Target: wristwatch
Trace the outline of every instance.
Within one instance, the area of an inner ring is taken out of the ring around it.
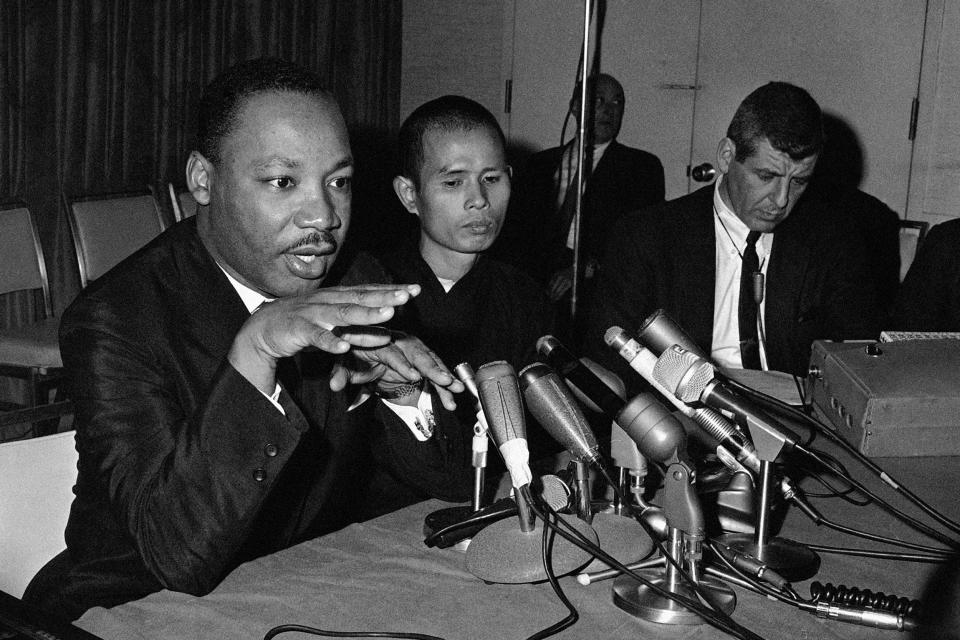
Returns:
[[[413,394],[421,390],[423,386],[423,380],[413,383],[409,383],[392,386],[385,390],[378,385],[376,388],[376,394],[383,399],[395,399],[405,397]]]

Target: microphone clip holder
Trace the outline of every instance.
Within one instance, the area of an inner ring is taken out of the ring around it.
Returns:
[[[746,533],[737,533],[721,536],[720,540],[729,547],[755,558],[792,582],[805,580],[816,575],[820,566],[820,556],[807,547],[788,539],[770,536],[773,500],[779,485],[774,472],[774,462],[790,439],[781,432],[771,428],[767,421],[757,420],[748,415],[745,419],[760,462],[758,485],[757,521],[753,535]]]
[[[685,461],[675,460],[668,468],[664,478],[666,519],[669,526],[669,547],[666,551],[675,562],[666,562],[663,568],[642,571],[641,575],[660,589],[695,600],[697,596],[692,587],[683,577],[677,567],[684,566],[700,591],[708,592],[711,603],[727,614],[731,614],[736,605],[736,594],[721,581],[701,575],[702,542],[705,534],[703,516],[695,490],[695,475],[692,468]],[[627,575],[616,578],[613,587],[613,599],[616,606],[638,617],[657,623],[682,625],[703,624],[704,620],[696,613],[672,599],[662,595],[649,586]]]

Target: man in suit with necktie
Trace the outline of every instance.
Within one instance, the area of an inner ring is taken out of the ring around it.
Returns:
[[[636,388],[636,378],[603,343],[604,332],[614,324],[634,332],[652,312],[662,307],[718,365],[736,368],[772,369],[804,376],[813,339],[871,338],[877,334],[877,310],[863,243],[848,218],[818,197],[803,197],[824,141],[820,107],[805,90],[787,83],[773,81],[755,90],[740,104],[718,148],[717,161],[720,177],[715,184],[622,220],[612,231],[599,267],[595,295],[588,305],[587,353],[618,372]]]
[[[514,194],[501,238],[493,249],[498,256],[526,270],[545,287],[550,299],[561,304],[558,318],[562,324],[569,311],[569,300],[573,279],[573,236],[578,166],[578,145],[575,137],[570,143],[533,154],[514,178]],[[665,191],[663,167],[658,158],[649,152],[629,147],[617,141],[625,108],[624,87],[609,74],[599,74],[590,78],[588,96],[593,96],[588,111],[586,167],[580,222],[580,284],[586,285],[592,279],[604,237],[618,216],[663,201]],[[579,85],[571,98],[570,113],[578,120],[580,112],[580,90]]]

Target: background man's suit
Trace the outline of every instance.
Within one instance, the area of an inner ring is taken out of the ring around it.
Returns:
[[[925,237],[900,289],[900,293],[889,328],[900,330],[933,331],[960,331],[960,219],[953,219],[934,226]]]
[[[566,246],[567,230],[562,228],[557,207],[557,190],[556,179],[565,147],[555,147],[532,155],[521,172],[514,177],[510,208],[503,231],[494,250],[499,257],[515,264],[529,273],[539,282],[546,284],[555,271],[572,264],[572,257]],[[662,201],[665,193],[663,168],[658,158],[650,153],[623,145],[613,140],[596,166],[586,186],[582,205],[581,238],[581,265],[599,256],[603,239],[615,220],[622,214]]]
[[[64,314],[61,329],[61,349],[75,406],[80,468],[66,534],[67,550],[48,563],[30,585],[24,598],[73,619],[93,605],[110,606],[166,588],[197,594],[209,592],[227,572],[244,561],[344,526],[352,520],[368,449],[411,435],[399,420],[374,424],[369,414],[388,412],[373,401],[348,414],[346,394],[330,392],[328,384],[332,355],[311,351],[278,362],[281,412],[225,360],[234,336],[250,315],[239,296],[200,241],[193,217],[166,232],[117,268],[89,286]]]
[[[710,354],[713,331],[716,246],[713,207],[714,185],[621,219],[609,236],[592,299],[588,305],[588,334],[585,339],[587,354],[613,369],[630,385],[638,377],[602,342],[605,331],[614,324],[634,332],[648,315],[660,307],[666,310],[704,351]],[[786,220],[776,227],[766,279],[766,310],[764,315],[768,365],[770,369],[805,375],[813,339],[872,338],[877,333],[875,296],[862,242],[841,213],[822,206],[815,198],[802,198]]]

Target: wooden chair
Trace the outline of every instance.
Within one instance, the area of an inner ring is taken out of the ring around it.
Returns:
[[[74,241],[82,288],[104,274],[121,261],[146,244],[167,227],[156,200],[148,190],[142,192],[101,195],[92,195],[70,198],[64,195],[69,224]]]
[[[0,444],[0,521],[0,590],[20,598],[29,581],[44,564],[65,548],[64,531],[73,497],[72,488],[76,482],[78,454],[75,445],[74,430],[47,436]]]
[[[900,255],[900,281],[902,283],[915,257],[921,243],[929,227],[929,223],[924,221],[901,220],[900,225],[899,237]]]
[[[46,403],[49,392],[62,378],[62,364],[58,342],[59,319],[54,318],[44,255],[35,224],[28,208],[22,202],[10,202],[0,206],[0,295],[21,291],[33,296],[37,320],[22,326],[0,329],[0,376],[26,380],[29,386],[30,404],[34,406]],[[4,403],[6,409],[14,408],[21,403]]]
[[[174,216],[174,220],[178,222],[186,218],[194,216],[197,212],[199,205],[188,190],[178,191],[172,182],[167,184],[170,205]]]

